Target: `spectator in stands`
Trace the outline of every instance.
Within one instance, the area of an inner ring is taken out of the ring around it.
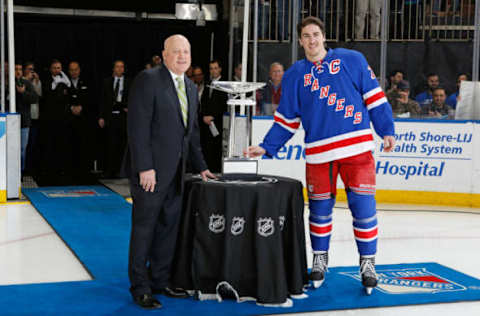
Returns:
[[[454,109],[456,109],[457,102],[459,99],[459,91],[462,80],[463,81],[469,80],[469,75],[465,73],[462,73],[457,76],[457,80],[456,84],[457,88],[456,92],[453,93],[449,96],[448,97],[446,101],[447,104]]]
[[[193,82],[196,84],[198,91],[199,100],[201,100],[203,92],[205,87],[204,76],[202,68],[199,66],[194,66],[193,69]]]
[[[144,66],[145,71],[147,69],[151,69],[153,67],[151,62],[146,62]]]
[[[43,83],[42,97],[40,105],[41,132],[42,138],[41,142],[43,157],[42,162],[44,163],[43,170],[48,175],[64,175],[67,167],[67,155],[68,145],[66,117],[67,119],[67,108],[69,111],[69,89],[71,85],[70,81],[66,74],[62,71],[62,63],[58,60],[54,59],[50,64],[50,75]]]
[[[392,111],[395,116],[404,117],[410,117],[417,116],[421,114],[421,108],[417,102],[409,98],[410,90],[410,86],[409,82],[405,80],[401,80],[396,86],[396,90],[391,92],[395,92],[396,97],[392,99],[389,98],[389,102],[392,108]]]
[[[397,89],[396,85],[401,81],[404,80],[404,76],[405,78],[403,71],[396,69],[398,70],[394,70],[390,73],[389,80],[389,87],[387,91],[387,98],[389,93],[393,91],[396,91]]]
[[[87,142],[89,138],[90,131],[88,125],[87,113],[89,109],[89,88],[84,79],[80,77],[81,71],[80,65],[76,60],[69,63],[69,74],[71,85],[69,89],[69,94],[70,98],[69,102],[70,110],[67,116],[69,131],[70,158],[71,173],[75,175],[84,175],[88,171],[90,164],[90,156]]]
[[[40,111],[38,99],[36,103],[30,104],[31,124],[29,131],[28,141],[25,166],[25,170],[32,172],[40,168],[40,159],[39,132],[40,127],[39,116]],[[26,61],[23,66],[23,74],[25,79],[31,82],[35,91],[39,98],[42,97],[42,84],[38,74],[35,70],[35,64],[30,61]]]
[[[126,128],[128,105],[128,93],[130,85],[130,80],[125,77],[125,63],[121,60],[116,60],[113,65],[113,71],[112,76],[105,79],[103,83],[103,87],[100,108],[100,116],[98,123],[101,128],[105,128],[106,132],[106,153],[104,171],[105,178],[113,178],[118,177],[118,173],[120,169],[126,146],[127,132]]]
[[[257,93],[257,114],[264,115],[273,115],[277,108],[280,101],[282,90],[281,83],[283,76],[284,72],[284,68],[282,64],[278,62],[273,62],[270,66],[269,76],[270,80],[264,88]]]
[[[439,77],[436,73],[431,73],[427,75],[427,86],[428,86],[427,90],[419,94],[415,97],[415,99],[422,107],[432,102],[432,96],[433,90],[439,86]]]
[[[202,143],[206,146],[202,148],[207,165],[212,172],[220,172],[222,168],[221,162],[222,152],[223,114],[227,111],[227,107],[226,103],[228,98],[227,94],[223,92],[210,88],[203,92],[201,103],[203,122],[201,130]],[[216,60],[209,62],[210,82],[223,80],[221,73],[222,71],[220,61]]]
[[[239,63],[235,66],[234,71],[234,76],[233,80],[235,81],[239,81],[239,83],[242,79],[242,63]]]
[[[162,59],[159,55],[155,55],[153,56],[152,57],[152,67],[158,67],[156,66],[161,67],[162,65]]]
[[[446,92],[444,88],[440,87],[436,87],[432,92],[433,98],[432,102],[422,108],[422,111],[425,116],[433,118],[445,118],[449,115],[451,115],[452,108],[445,103],[446,99]]]
[[[32,103],[38,103],[38,97],[31,82],[23,78],[23,67],[21,63],[15,63],[15,87],[16,91],[15,96],[16,100],[15,104],[16,108],[16,112],[20,114],[21,122],[21,170],[23,175],[25,168],[26,148],[28,143],[29,129],[31,125],[31,117],[30,108]],[[7,77],[5,82],[8,87],[8,71],[5,71]],[[10,111],[8,101],[6,108],[7,112]],[[9,69],[7,63],[5,63],[5,69]],[[8,97],[9,90],[7,86],[6,92]]]
[[[355,28],[355,38],[360,40],[364,39],[365,27],[365,19],[368,10],[369,16],[369,36],[366,38],[377,40],[380,38],[380,28],[381,12],[383,4],[383,0],[356,0],[355,5],[356,5]]]
[[[193,81],[193,68],[194,67],[190,66],[185,73],[185,74],[189,79]]]

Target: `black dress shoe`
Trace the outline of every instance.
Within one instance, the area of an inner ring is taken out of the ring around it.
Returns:
[[[152,289],[153,294],[158,294],[173,298],[186,298],[189,296],[187,292],[185,290],[179,289],[172,289],[168,287],[164,287],[166,288],[158,289]]]
[[[157,309],[162,307],[162,305],[159,300],[155,298],[150,294],[142,294],[144,295],[137,296],[134,298],[134,302],[141,307],[145,309]]]

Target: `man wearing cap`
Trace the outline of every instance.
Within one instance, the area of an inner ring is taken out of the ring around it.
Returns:
[[[401,80],[397,85],[396,90],[390,92],[388,95],[394,116],[396,116],[407,113],[410,113],[410,116],[416,116],[420,115],[421,111],[419,104],[415,101],[409,98],[410,90],[410,86],[409,82],[405,80]]]

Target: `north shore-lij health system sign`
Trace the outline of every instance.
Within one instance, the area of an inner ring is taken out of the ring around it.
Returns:
[[[404,120],[395,120],[395,132],[396,144],[394,150],[389,153],[384,152],[383,141],[375,134],[375,148],[374,153],[377,178],[377,190],[417,191],[480,194],[480,149],[480,122],[476,121]],[[284,147],[272,159],[262,158],[259,162],[259,173],[270,174],[288,176],[301,180],[305,186],[305,160],[304,131],[300,127],[296,133]],[[259,118],[253,120],[253,144],[259,144],[268,130],[273,123],[273,119]]]

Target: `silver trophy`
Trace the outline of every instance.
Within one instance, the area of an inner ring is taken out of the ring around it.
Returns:
[[[227,145],[223,157],[222,174],[237,173],[245,173],[256,174],[258,170],[258,161],[243,156],[243,150],[250,146],[252,141],[252,117],[255,110],[256,102],[254,98],[247,98],[246,93],[252,93],[255,97],[255,91],[265,86],[265,83],[240,82],[234,81],[215,81],[211,83],[211,88],[227,93],[229,96],[227,103],[229,111],[229,121],[227,130],[224,129],[224,134],[227,135]]]

